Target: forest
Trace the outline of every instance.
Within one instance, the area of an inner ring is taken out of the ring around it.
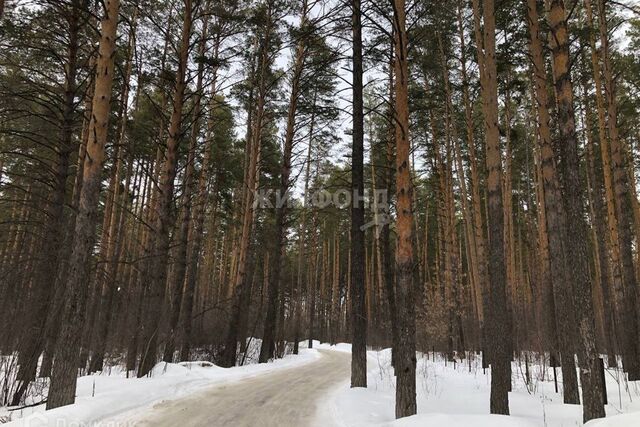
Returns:
[[[368,351],[390,348],[395,382],[395,418],[416,415],[417,354],[434,354],[462,366],[476,359],[490,375],[489,413],[509,415],[514,363],[547,367],[561,377],[563,403],[581,405],[581,422],[605,417],[606,391],[602,372],[620,372],[629,386],[640,379],[640,8],[629,0],[0,0],[0,407],[26,407],[37,403],[53,409],[76,403],[77,379],[119,366],[128,378],[149,378],[158,362],[207,361],[224,368],[273,361],[323,343],[351,343],[350,387],[367,388]]]

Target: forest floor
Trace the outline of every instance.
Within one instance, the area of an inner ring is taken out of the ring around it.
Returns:
[[[254,364],[228,369],[206,363],[158,364],[150,378],[128,379],[114,368],[111,372],[79,378],[77,404],[45,412],[43,405],[11,412],[13,421],[2,426],[110,427],[189,426],[365,427],[374,426],[412,427],[417,426],[454,427],[565,427],[582,425],[582,411],[580,405],[563,405],[561,393],[555,393],[552,369],[543,367],[531,354],[528,383],[525,360],[513,362],[513,390],[509,395],[511,416],[489,415],[490,371],[482,369],[479,356],[453,363],[433,354],[419,354],[417,372],[418,415],[394,421],[395,380],[388,349],[368,352],[368,389],[353,389],[349,388],[350,344],[316,345],[313,350],[302,348],[301,354],[263,365]],[[640,384],[626,382],[618,369],[608,369],[606,373],[608,394],[607,419],[592,421],[587,427],[640,427]],[[562,390],[561,372],[558,368],[558,387]]]

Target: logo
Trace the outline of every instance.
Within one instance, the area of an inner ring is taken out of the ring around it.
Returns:
[[[135,426],[134,422],[102,421],[87,421],[71,420],[65,417],[58,417],[46,416],[45,413],[36,413],[24,418],[24,426],[27,427],[126,427]]]
[[[24,423],[26,427],[38,427],[47,426],[51,425],[49,418],[42,413],[38,412],[29,416],[25,419],[25,423]]]

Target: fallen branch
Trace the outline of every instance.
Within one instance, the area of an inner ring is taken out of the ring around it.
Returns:
[[[47,399],[40,401],[40,402],[22,406],[21,407],[11,408],[6,409],[9,411],[15,411],[24,409],[41,405],[47,403]]]

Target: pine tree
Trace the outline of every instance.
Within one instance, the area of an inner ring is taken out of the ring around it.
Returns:
[[[487,214],[490,246],[488,257],[489,275],[491,279],[490,294],[491,317],[489,321],[489,329],[486,336],[489,340],[486,344],[487,349],[491,348],[488,359],[492,365],[491,386],[491,413],[500,414],[509,414],[508,393],[510,386],[510,358],[509,333],[511,328],[508,322],[506,296],[506,270],[504,246],[504,224],[502,182],[502,166],[498,120],[497,80],[495,45],[495,6],[493,0],[483,2],[481,11],[477,0],[473,2],[480,73],[484,121],[487,177],[488,207]],[[484,19],[484,28],[480,31],[480,18]]]
[[[350,289],[352,340],[351,387],[367,387],[366,368],[367,319],[366,312],[366,292],[364,284],[365,275],[364,266],[365,259],[364,224],[364,205],[358,198],[364,195],[364,137],[363,60],[362,21],[361,0],[353,0],[352,5],[352,21],[353,39],[352,43],[353,55],[353,100],[352,104],[353,112],[352,171],[351,177],[352,189],[351,232],[351,260]]]
[[[397,382],[396,387],[396,419],[416,414],[416,379],[415,324],[413,222],[412,194],[413,190],[410,174],[409,112],[408,97],[408,39],[406,27],[406,12],[404,0],[394,0],[395,80],[395,118],[396,164],[396,230],[398,237],[398,243],[396,255],[396,287],[395,300],[397,311],[396,320],[398,324],[398,337],[394,354],[395,369]]]
[[[85,162],[83,173],[83,184],[79,200],[79,210],[76,220],[72,249],[67,275],[66,306],[62,320],[62,327],[56,350],[56,362],[53,369],[47,402],[47,410],[74,403],[75,399],[77,366],[79,361],[80,342],[86,302],[89,259],[94,244],[98,199],[101,183],[102,168],[104,159],[114,72],[114,54],[120,6],[119,0],[108,0],[105,4],[104,16],[101,21],[101,36],[96,69],[95,87],[87,148],[88,161]]]
[[[588,235],[584,216],[583,189],[579,172],[578,145],[575,127],[575,115],[573,103],[573,87],[569,67],[569,44],[564,4],[562,0],[551,0],[548,5],[547,18],[549,22],[556,97],[561,157],[560,178],[564,190],[563,197],[567,223],[572,225],[570,230],[565,230],[568,253],[568,266],[573,278],[573,289],[578,330],[578,356],[583,394],[583,417],[585,422],[595,418],[604,417],[604,411],[601,386],[598,376],[598,356],[595,345],[593,306],[591,291],[591,280],[588,267]]]

